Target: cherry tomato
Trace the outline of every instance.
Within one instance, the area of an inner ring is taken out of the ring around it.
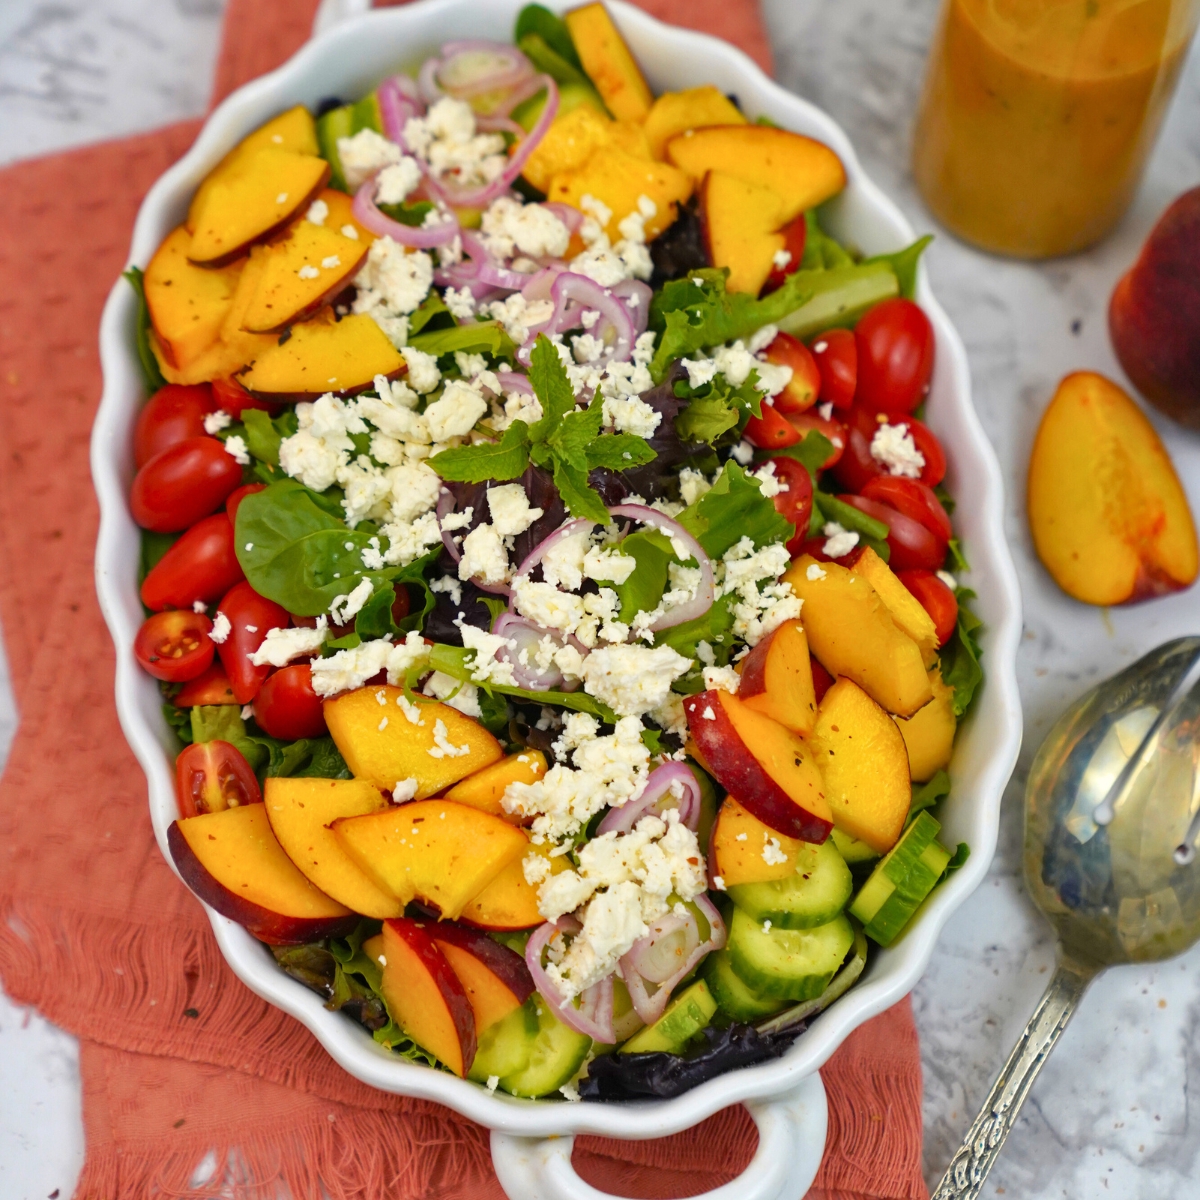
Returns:
[[[946,466],[945,454],[935,435],[920,421],[906,414],[887,414],[872,412],[855,405],[849,416],[846,449],[834,473],[840,485],[849,491],[861,492],[870,479],[886,474],[885,467],[871,455],[871,446],[878,429],[883,424],[903,426],[924,460],[919,481],[932,488],[944,478]]]
[[[323,736],[327,731],[321,700],[313,691],[311,669],[307,662],[286,666],[270,675],[263,683],[254,702],[255,721],[270,736],[285,740]]]
[[[158,390],[146,404],[139,415],[134,432],[134,448],[135,464],[139,469],[156,454],[188,438],[205,435],[204,418],[216,408],[210,384],[180,385],[168,384]]]
[[[158,453],[143,465],[135,477],[130,494],[130,506],[134,518],[141,527],[159,532],[173,532],[187,528],[220,507],[232,491],[242,483],[242,468],[225,450],[222,441],[208,435],[188,438]]]
[[[815,404],[820,384],[820,376],[815,362],[808,348],[790,335],[780,332],[766,349],[766,358],[773,364],[791,367],[792,378],[782,391],[774,397],[774,407],[786,416],[803,412]]]
[[[217,652],[229,678],[236,701],[242,705],[253,700],[271,669],[270,665],[256,666],[250,662],[250,656],[261,645],[270,629],[287,627],[290,619],[285,609],[257,593],[247,581],[235,585],[222,599],[217,611],[228,619],[230,627],[227,637],[218,646]]]
[[[773,465],[776,479],[787,488],[771,498],[776,510],[795,527],[795,533],[787,545],[789,553],[794,555],[806,538],[812,511],[813,496],[812,479],[807,469],[799,461],[780,455],[770,460]]]
[[[934,336],[931,323],[920,307],[906,298],[892,298],[874,306],[858,322],[854,334],[858,350],[858,385],[856,395],[858,404],[870,410],[911,413],[928,393],[934,362]]]
[[[825,469],[831,467],[841,459],[847,440],[847,428],[840,420],[823,418],[815,410],[811,409],[787,418],[803,439],[811,429],[819,432],[829,440],[833,448],[829,456],[817,469]]]
[[[187,682],[173,698],[174,705],[179,708],[186,708],[200,705],[231,705],[236,703],[228,678],[220,661],[214,661],[205,671],[195,678]]]
[[[213,625],[207,616],[187,610],[176,610],[154,614],[143,623],[134,639],[134,654],[142,668],[155,678],[169,682],[182,682],[195,678],[207,669],[212,662],[215,647],[209,635]]]
[[[261,790],[254,772],[241,752],[230,743],[219,739],[187,746],[176,759],[176,791],[180,817],[184,818],[222,811],[234,807],[262,802]]]
[[[816,701],[819,705],[825,694],[834,682],[834,678],[815,658],[811,658],[811,667]]]
[[[781,449],[798,441],[801,435],[780,411],[764,399],[761,408],[762,417],[750,417],[744,431],[744,435],[754,446],[764,449]]]
[[[244,576],[235,552],[233,527],[225,512],[219,512],[196,523],[179,538],[148,573],[140,588],[143,604],[155,611],[171,608],[191,608],[196,601],[210,603],[218,600]]]
[[[397,624],[408,616],[411,610],[411,599],[410,594],[406,586],[402,584],[394,584],[395,598],[391,609],[393,621]]]
[[[215,407],[227,412],[234,421],[240,420],[242,412],[246,409],[256,409],[272,413],[277,412],[281,406],[270,404],[255,397],[245,389],[235,379],[225,378],[212,381],[212,386]]]
[[[780,231],[784,237],[784,245],[781,249],[790,256],[783,267],[773,266],[764,289],[768,293],[775,290],[786,282],[787,277],[800,268],[806,244],[807,226],[804,214],[802,213]]]
[[[858,372],[858,351],[854,334],[847,329],[831,329],[817,336],[810,344],[810,349],[818,369],[820,380],[819,400],[824,403],[831,403],[835,409],[848,409],[853,402],[856,391]]]
[[[889,526],[887,541],[890,551],[889,565],[896,571],[915,569],[938,570],[945,560],[946,544],[935,537],[925,526],[888,505],[856,495],[843,495],[838,498]]]
[[[887,504],[922,524],[941,541],[948,542],[952,536],[952,528],[949,516],[932,489],[918,480],[888,475],[880,475],[868,481],[860,491],[864,497]]]
[[[265,490],[266,485],[262,483],[250,483],[237,488],[230,494],[225,503],[226,512],[231,523],[235,523],[237,510],[242,500],[247,496]]]
[[[909,591],[921,604],[935,624],[939,646],[944,645],[953,634],[957,623],[958,605],[954,591],[933,572],[926,570],[902,570],[897,573],[900,580]]]

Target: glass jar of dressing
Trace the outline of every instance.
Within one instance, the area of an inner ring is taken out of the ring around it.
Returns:
[[[986,250],[1027,258],[1043,258],[1078,251],[1103,237],[1121,217],[1132,196],[1180,72],[1200,10],[1200,0],[947,0],[932,50],[916,129],[913,160],[915,178],[935,217],[954,233]]]

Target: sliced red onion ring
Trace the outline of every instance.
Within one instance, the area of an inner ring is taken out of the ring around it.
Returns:
[[[443,488],[440,492],[435,514],[437,519],[443,543],[447,551],[456,564],[461,560],[461,551],[454,539],[451,532],[442,526],[443,519],[455,510],[455,497],[449,489]]]
[[[630,357],[635,339],[634,326],[629,313],[622,302],[588,277],[564,270],[553,280],[551,296],[555,303],[555,310],[549,321],[539,328],[539,332],[563,333],[579,326],[581,313],[589,308],[600,312],[602,318],[590,332],[608,343],[602,362],[625,361]],[[528,365],[536,335],[532,332],[518,352],[518,359]],[[611,343],[607,335],[611,329]]]
[[[661,985],[676,974],[682,962],[687,961],[701,943],[697,921],[693,913],[687,911],[682,915],[670,911],[650,924],[650,933],[638,940],[621,960],[623,973],[632,972],[645,981]]]
[[[655,981],[642,976],[635,965],[636,961],[654,961],[647,943],[655,939],[653,932],[634,946],[620,961],[620,969],[635,1009],[645,1024],[650,1025],[662,1015],[673,989],[696,965],[709,952],[721,949],[726,942],[726,928],[719,912],[705,894],[701,892],[691,902],[703,913],[710,926],[709,939],[695,946],[672,974],[662,981],[653,993],[646,985]],[[694,925],[695,919],[689,912],[689,917]]]
[[[581,226],[584,214],[577,208],[572,205],[561,202],[543,202],[542,206],[559,218],[571,233],[575,233]]]
[[[695,595],[692,599],[673,607],[648,627],[650,631],[655,632],[695,619],[707,612],[714,600],[714,579],[712,563],[699,543],[681,524],[654,509],[642,505],[631,504],[611,507],[607,510],[613,517],[624,517],[657,527],[675,542],[680,542],[689,555],[694,558],[701,572],[701,579]]]
[[[647,283],[634,279],[628,279],[616,283],[609,290],[622,304],[629,316],[635,332],[635,338],[645,332],[648,324],[649,310],[653,292]],[[632,303],[634,296],[637,303]]]
[[[546,691],[562,688],[564,684],[564,674],[556,665],[541,671],[532,661],[542,639],[549,636],[560,646],[564,644],[560,633],[541,626],[517,614],[507,612],[500,615],[492,629],[492,633],[506,638],[512,645],[501,648],[496,657],[511,664],[516,685],[527,690]],[[526,653],[526,662],[521,662],[522,651]]]
[[[450,41],[442,46],[442,57],[435,67],[433,80],[442,91],[463,99],[488,93],[511,90],[534,76],[534,68],[529,59],[514,45],[483,39]]]
[[[581,926],[573,917],[563,916],[557,923],[548,922],[537,928],[530,937],[525,950],[525,959],[537,990],[560,1020],[570,1028],[601,1043],[611,1044],[616,1040],[613,1032],[612,975],[587,990],[580,996],[580,1007],[576,1008],[561,992],[550,979],[542,963],[543,950],[558,933],[577,933]]]
[[[618,807],[609,810],[597,828],[597,834],[631,831],[642,817],[650,813],[661,816],[668,808],[677,808],[681,822],[694,832],[698,829],[701,803],[701,790],[694,774],[683,762],[667,762],[651,772],[643,789],[635,798]],[[683,793],[677,797],[673,789],[677,784]]]
[[[422,115],[425,109],[415,84],[408,76],[398,75],[384,80],[376,90],[384,136],[406,149],[403,133],[406,122],[412,117]]]
[[[440,215],[442,219],[433,225],[409,226],[393,220],[382,213],[376,205],[374,198],[377,179],[373,176],[361,185],[355,195],[352,208],[355,219],[362,225],[378,235],[390,237],[399,244],[411,248],[426,249],[446,245],[461,233],[457,217],[451,212],[443,210]]]
[[[527,277],[527,281],[521,290],[523,297],[528,301],[553,300],[552,286],[557,277],[567,269],[560,264],[552,264]],[[540,328],[549,322],[544,322]]]
[[[527,376],[521,373],[505,369],[497,370],[496,375],[502,389],[505,393],[516,392],[528,395],[534,395],[533,387]]]
[[[587,519],[575,519],[565,523],[536,546],[532,550],[520,564],[514,574],[514,580],[527,575],[540,563],[545,554],[561,541],[586,528],[590,529],[596,523]]]

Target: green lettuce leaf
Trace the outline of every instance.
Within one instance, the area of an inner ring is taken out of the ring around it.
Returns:
[[[950,793],[951,781],[947,772],[943,769],[938,771],[931,779],[913,789],[909,813],[909,821],[919,812],[934,805],[940,800]]]
[[[867,259],[863,265],[880,264],[888,265],[897,279],[901,296],[912,300],[915,293],[917,274],[920,257],[924,250],[933,240],[933,235],[925,235],[904,249],[890,254],[880,255]]]
[[[669,563],[677,561],[668,538],[656,529],[643,529],[628,536],[619,543],[619,553],[636,559],[637,565],[623,584],[605,584],[615,591],[620,600],[619,619],[627,624],[638,611],[652,611],[659,603],[666,589]]]
[[[750,416],[761,417],[762,393],[757,389],[758,373],[752,370],[743,384],[735,388],[723,374],[717,374],[709,383],[693,389],[686,380],[678,380],[674,386],[675,397],[689,399],[689,403],[675,419],[675,430],[684,441],[714,444],[729,430],[743,427]]]
[[[133,289],[137,297],[134,337],[135,347],[147,391],[150,395],[167,383],[151,347],[150,340],[150,320],[144,285],[144,273],[141,268],[131,267],[122,274]]]
[[[288,742],[267,736],[256,728],[249,730],[236,704],[215,706],[195,706],[190,711],[192,741],[199,743],[216,740],[228,742],[241,752],[260,778],[289,776],[346,779],[351,777],[350,771],[330,736]]]
[[[801,270],[825,270],[854,265],[854,258],[836,240],[824,232],[820,225],[817,210],[811,209],[805,211],[806,234],[805,247],[800,266]]]
[[[817,430],[811,428],[801,441],[785,448],[771,452],[768,458],[787,457],[795,459],[805,466],[815,481],[817,472],[832,453],[834,448],[830,440]]]
[[[956,628],[949,641],[940,649],[939,658],[943,681],[954,690],[952,705],[956,717],[961,718],[966,713],[983,678],[983,672],[979,661],[981,654],[977,636],[983,624],[967,605],[976,596],[972,590],[960,587],[955,591],[959,606]]]
[[[757,548],[776,542],[789,540],[795,528],[778,513],[772,501],[764,497],[757,481],[749,477],[737,463],[729,460],[712,488],[676,518],[700,543],[710,558],[718,559],[743,537],[749,537]]]
[[[439,357],[459,351],[467,353],[487,353],[496,358],[514,359],[516,347],[504,329],[495,321],[469,322],[459,326],[411,335],[407,343],[417,350]]]

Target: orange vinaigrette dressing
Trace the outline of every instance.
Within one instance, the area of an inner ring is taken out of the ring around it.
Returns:
[[[1200,0],[948,0],[932,50],[916,131],[913,162],[917,182],[934,215],[954,233],[990,251],[1038,259],[1077,251],[1100,239],[1119,219],[1129,203],[1175,85],[1200,9]]]

